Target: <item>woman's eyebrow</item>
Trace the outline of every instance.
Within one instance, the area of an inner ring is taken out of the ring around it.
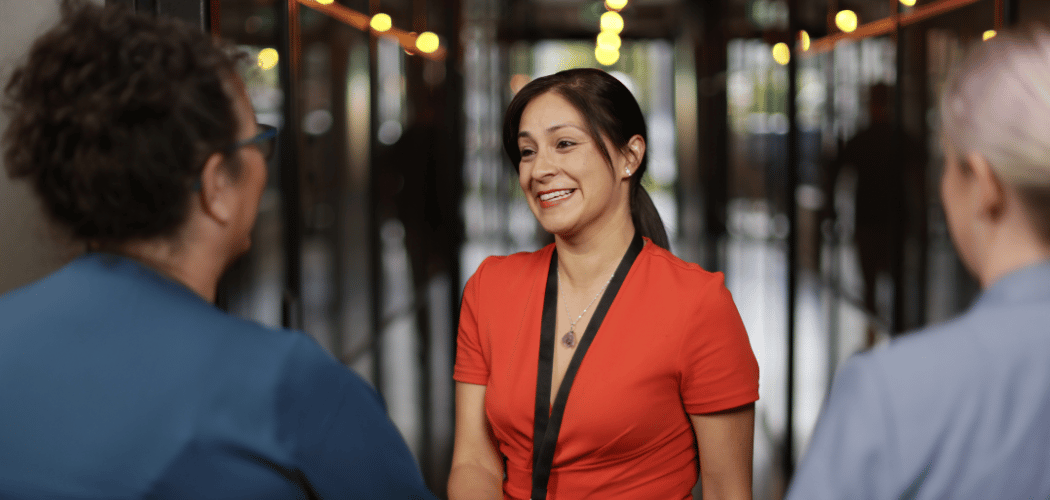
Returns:
[[[574,124],[565,123],[561,124],[554,125],[546,129],[546,133],[550,134],[562,128],[566,128],[568,127],[575,128],[581,131],[585,131],[579,126]],[[519,131],[518,138],[527,137],[531,138],[531,134],[527,131]]]

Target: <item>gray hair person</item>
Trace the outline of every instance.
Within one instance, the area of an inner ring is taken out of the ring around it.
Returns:
[[[810,444],[787,494],[789,499],[929,499],[1050,498],[1050,125],[1050,30],[1034,25],[1004,32],[975,48],[952,73],[944,88],[940,105],[945,162],[940,191],[949,230],[962,262],[982,286],[982,292],[971,308],[953,320],[905,335],[887,347],[855,356],[839,372]]]
[[[5,167],[11,177],[27,181],[55,226],[86,251],[54,273],[0,297],[0,498],[39,499],[255,499],[332,498],[431,499],[414,458],[386,413],[379,394],[302,332],[268,328],[227,314],[212,304],[221,273],[251,246],[251,232],[267,177],[267,157],[273,152],[275,129],[258,124],[229,47],[185,23],[138,14],[118,5],[102,7],[88,2],[65,2],[57,24],[37,39],[5,88],[4,109],[12,118],[3,136]]]

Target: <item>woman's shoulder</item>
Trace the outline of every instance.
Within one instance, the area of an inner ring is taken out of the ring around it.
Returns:
[[[671,278],[673,282],[689,283],[693,286],[702,285],[720,286],[724,285],[724,273],[708,271],[698,264],[686,261],[676,256],[668,250],[655,244],[650,241],[646,246],[643,254],[648,256],[648,269],[651,274]]]

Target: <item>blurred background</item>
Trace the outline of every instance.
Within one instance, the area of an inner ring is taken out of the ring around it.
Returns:
[[[379,389],[435,493],[444,494],[452,447],[455,333],[462,286],[485,256],[538,249],[550,240],[535,221],[518,189],[516,175],[500,146],[502,112],[516,91],[531,79],[571,67],[601,67],[630,87],[648,117],[650,170],[644,181],[664,219],[675,255],[726,275],[762,369],[755,439],[755,499],[779,499],[808,438],[836,368],[848,356],[964,310],[978,290],[952,250],[939,201],[940,149],[937,107],[940,84],[966,49],[1014,23],[1050,19],[1050,3],[1042,0],[179,0],[112,0],[149,12],[179,16],[242,48],[253,62],[242,71],[260,122],[281,127],[279,153],[272,163],[251,250],[223,279],[218,303],[228,311],[266,324],[301,328]],[[55,240],[26,186],[0,178],[0,293],[28,283],[58,267],[78,251]],[[57,19],[57,2],[0,1],[6,27],[0,31],[0,78],[25,52],[30,41]]]

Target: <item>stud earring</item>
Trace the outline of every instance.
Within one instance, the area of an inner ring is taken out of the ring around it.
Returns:
[[[630,168],[625,168],[625,172],[626,170],[627,175],[631,175],[631,173],[629,169]]]

